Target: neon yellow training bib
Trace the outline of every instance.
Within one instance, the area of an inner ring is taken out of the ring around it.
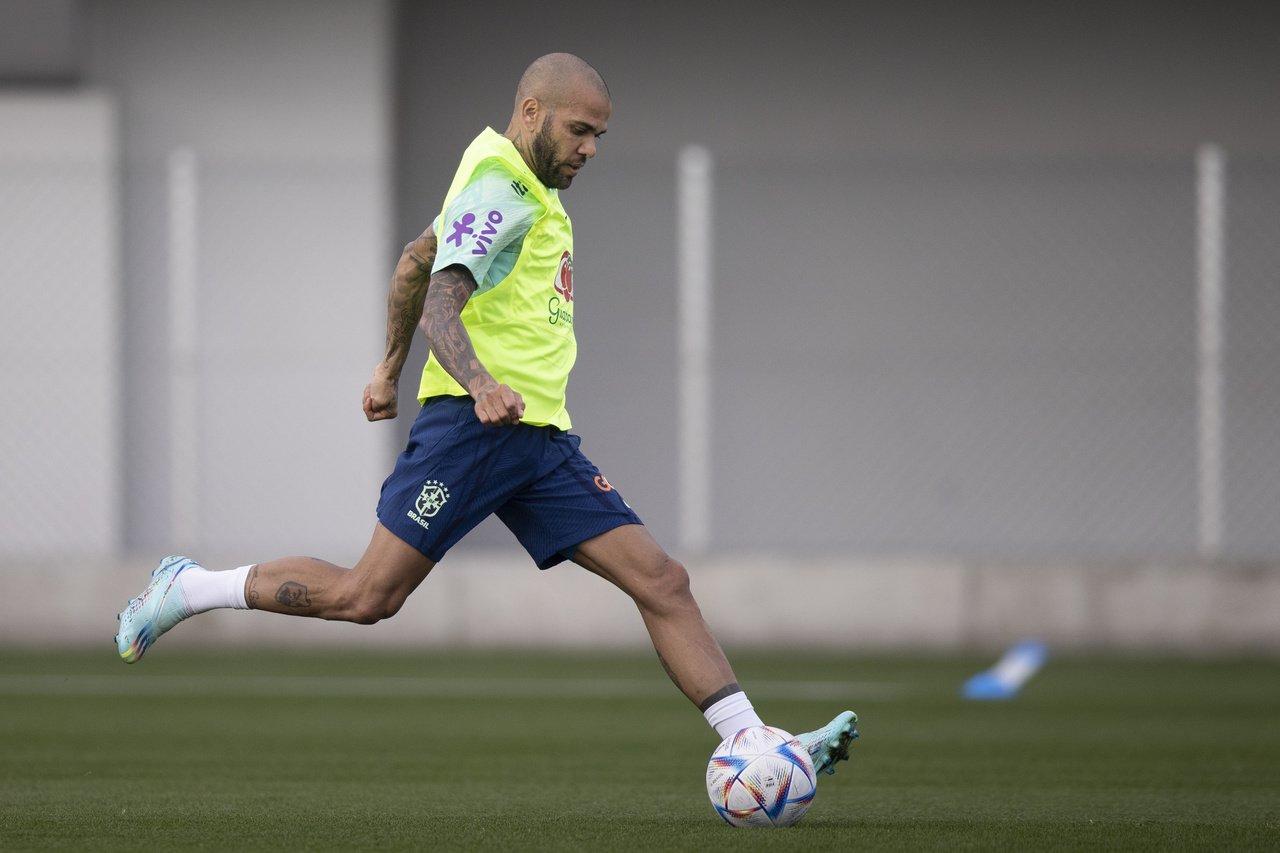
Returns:
[[[539,426],[550,425],[566,430],[572,425],[564,402],[568,376],[575,362],[572,226],[555,190],[541,185],[512,143],[488,127],[467,147],[435,224],[439,248],[433,272],[458,263],[470,268],[479,286],[460,314],[481,363],[496,379],[522,394],[526,407],[522,422]],[[468,396],[468,392],[449,375],[431,354],[424,369],[418,396],[420,402],[437,395]]]

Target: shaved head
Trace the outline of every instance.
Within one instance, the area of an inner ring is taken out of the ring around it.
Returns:
[[[534,60],[524,71],[517,86],[516,99],[517,105],[526,98],[534,98],[553,109],[575,99],[584,89],[611,101],[608,88],[598,71],[588,63],[575,55],[567,53],[551,53]]]
[[[566,53],[551,53],[538,58],[526,68],[519,81],[511,120],[505,135],[515,146],[538,179],[548,188],[566,189],[589,158],[596,156],[599,139],[606,131],[612,108],[610,91],[598,71],[579,57]]]

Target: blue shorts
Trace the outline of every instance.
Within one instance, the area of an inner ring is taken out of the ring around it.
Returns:
[[[440,396],[426,400],[412,428],[408,444],[383,486],[376,516],[391,532],[437,563],[451,547],[489,515],[496,513],[542,570],[571,558],[578,544],[621,525],[643,523],[602,474],[579,450],[580,438],[557,428],[523,424],[485,427],[478,420],[471,397]]]

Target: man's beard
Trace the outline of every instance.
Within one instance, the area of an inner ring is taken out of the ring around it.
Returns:
[[[570,184],[573,177],[559,174],[556,146],[550,131],[552,114],[548,113],[541,127],[530,142],[530,155],[533,161],[531,165],[535,175],[545,187],[565,190]]]

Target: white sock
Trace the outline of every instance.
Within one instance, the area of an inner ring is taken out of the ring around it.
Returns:
[[[194,614],[218,608],[247,609],[248,605],[245,599],[245,584],[247,576],[253,566],[244,566],[233,570],[223,571],[211,571],[198,567],[188,569],[179,574],[177,581],[188,606]]]
[[[704,717],[722,739],[730,736],[745,728],[764,725],[744,692],[739,691],[716,702],[704,711]]]

